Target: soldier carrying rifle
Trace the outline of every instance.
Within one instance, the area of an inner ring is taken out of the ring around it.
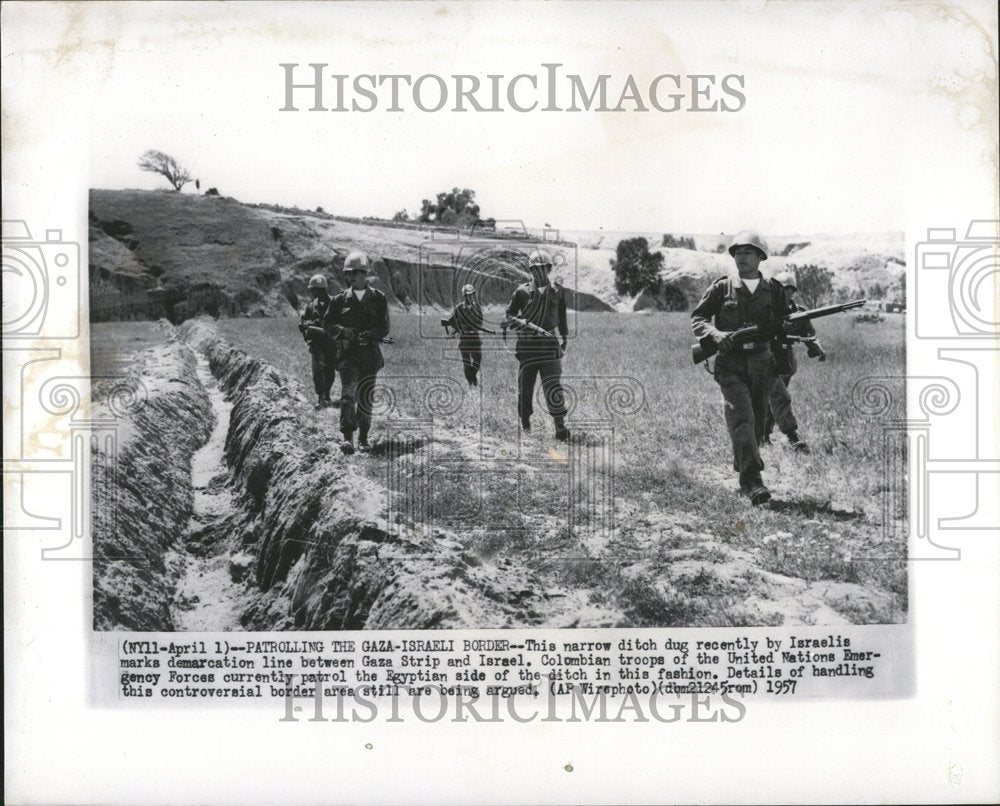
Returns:
[[[540,376],[547,408],[554,421],[556,440],[568,441],[571,433],[565,424],[566,409],[561,379],[561,359],[566,350],[568,330],[565,294],[561,285],[549,283],[553,263],[546,252],[537,249],[528,258],[533,282],[522,284],[516,289],[506,312],[506,318],[502,326],[504,339],[508,328],[516,329],[518,334],[515,354],[519,362],[518,389],[518,411],[523,431],[529,431],[531,427],[530,419],[533,412],[533,398],[536,379]]]
[[[340,446],[343,453],[352,454],[355,450],[353,441],[355,430],[358,436],[358,451],[367,452],[370,448],[368,441],[376,374],[385,365],[379,344],[388,343],[389,319],[387,302],[384,293],[368,285],[369,265],[367,256],[360,252],[351,252],[345,260],[344,273],[349,285],[344,291],[333,297],[324,321],[324,328],[338,346],[338,367],[341,377],[342,390],[340,412],[340,428],[343,438]]]
[[[300,318],[299,329],[309,348],[313,382],[318,401],[315,406],[317,410],[331,406],[330,391],[336,376],[337,360],[336,345],[323,329],[323,321],[331,302],[326,277],[318,273],[309,280],[308,287],[312,299],[306,306]]]
[[[458,346],[463,365],[464,375],[470,387],[478,387],[478,374],[482,360],[482,343],[480,333],[495,333],[482,327],[483,319],[482,307],[476,298],[474,286],[467,284],[462,288],[463,301],[456,306],[449,318],[440,320],[448,335],[452,330],[460,337]]]
[[[723,395],[726,421],[733,447],[734,469],[738,471],[741,492],[756,506],[770,501],[771,494],[760,476],[764,466],[759,450],[765,434],[765,423],[772,390],[778,371],[775,358],[782,359],[781,343],[802,336],[802,329],[812,319],[848,310],[865,304],[863,299],[813,310],[792,311],[781,284],[760,275],[759,264],[768,258],[766,244],[756,232],[747,230],[735,235],[728,251],[735,261],[738,277],[724,277],[712,284],[691,314],[693,334],[700,342],[693,347],[693,359],[697,364],[718,352],[714,375]]]
[[[811,322],[805,321],[802,326],[800,339],[788,340],[777,348],[781,351],[777,360],[777,376],[773,386],[765,425],[764,444],[770,444],[770,437],[775,424],[787,439],[791,447],[797,451],[805,453],[809,452],[808,444],[800,438],[798,431],[798,423],[792,410],[792,402],[788,387],[797,370],[797,363],[794,351],[794,345],[798,340],[806,344],[807,354],[810,358],[818,357],[820,361],[825,361],[826,355],[817,339],[815,330]],[[774,280],[781,284],[789,309],[793,311],[803,310],[793,299],[797,286],[797,282],[793,273],[787,270],[775,275]]]

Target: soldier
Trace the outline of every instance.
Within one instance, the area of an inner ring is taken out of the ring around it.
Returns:
[[[771,444],[770,436],[776,423],[793,449],[805,453],[809,452],[808,444],[799,438],[797,421],[792,410],[791,399],[788,389],[791,379],[798,369],[792,342],[776,348],[782,352],[778,365],[778,373],[772,389],[765,427],[764,444]],[[783,288],[786,303],[791,311],[802,310],[793,299],[798,284],[792,272],[787,270],[777,274],[774,278]],[[817,342],[813,341],[808,344],[808,355],[825,361],[825,354]],[[806,321],[801,327],[801,336],[814,339],[816,334],[812,322]]]
[[[725,418],[733,446],[734,468],[739,474],[740,489],[755,506],[766,503],[772,497],[761,476],[763,465],[758,447],[763,438],[766,415],[775,374],[775,359],[768,341],[734,345],[727,333],[745,326],[764,323],[789,312],[781,285],[762,277],[758,265],[768,257],[765,243],[755,231],[742,231],[734,237],[728,251],[734,259],[739,276],[722,278],[711,285],[691,315],[694,334],[697,338],[710,338],[718,345],[719,353],[715,367],[715,377],[722,391],[725,407]]]
[[[382,292],[368,285],[369,263],[365,254],[352,251],[345,260],[344,273],[349,285],[344,291],[333,297],[325,322],[325,330],[338,344],[338,367],[341,377],[342,390],[340,411],[341,449],[346,455],[354,452],[354,431],[358,433],[358,449],[364,453],[370,450],[368,439],[371,420],[371,410],[376,374],[385,364],[378,341],[387,337],[389,330],[389,319],[386,297]]]
[[[300,318],[299,328],[309,348],[311,359],[312,378],[318,399],[315,409],[320,409],[331,406],[330,392],[335,378],[337,359],[336,345],[323,329],[323,322],[331,301],[325,276],[318,274],[309,279],[308,288],[312,299],[306,306]]]
[[[469,283],[462,288],[463,301],[457,305],[448,319],[441,321],[446,328],[452,328],[459,336],[459,350],[463,365],[464,375],[470,387],[478,387],[478,373],[482,359],[482,342],[479,334],[483,329],[483,317],[482,308],[475,296],[475,288]]]
[[[515,291],[506,312],[507,316],[503,324],[504,339],[508,327],[514,327],[518,332],[515,354],[519,362],[518,391],[518,410],[522,429],[529,432],[536,378],[540,376],[547,408],[554,421],[556,440],[569,441],[570,433],[565,424],[566,408],[561,381],[561,359],[566,350],[568,333],[565,294],[561,285],[551,285],[549,278],[553,265],[547,253],[538,249],[529,256],[529,266],[533,282],[521,284]]]

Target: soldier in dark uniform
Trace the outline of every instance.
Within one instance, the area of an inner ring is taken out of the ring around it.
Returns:
[[[722,278],[711,285],[691,315],[695,338],[710,338],[718,345],[719,353],[715,366],[715,376],[724,397],[725,418],[733,446],[734,468],[739,474],[740,489],[756,505],[765,504],[771,496],[760,475],[764,466],[759,453],[772,388],[776,376],[775,359],[770,341],[735,345],[727,334],[742,327],[763,323],[789,312],[781,285],[763,277],[759,270],[760,262],[767,259],[767,246],[755,231],[742,231],[734,237],[728,253],[734,258],[739,277]]]
[[[791,397],[788,389],[792,377],[797,372],[797,363],[793,344],[789,343],[776,348],[782,352],[778,362],[778,373],[772,389],[765,428],[764,443],[770,445],[770,437],[775,424],[786,437],[791,447],[797,451],[809,453],[808,444],[800,438],[798,431],[799,426],[792,409]],[[786,302],[790,311],[802,310],[793,300],[797,287],[794,275],[789,270],[777,274],[773,279],[783,287]],[[807,347],[808,355],[825,361],[825,353],[817,342],[810,342]],[[799,335],[815,339],[816,333],[811,321],[802,323]]]
[[[358,434],[358,449],[363,452],[370,450],[368,440],[376,374],[385,364],[377,339],[386,338],[389,332],[389,321],[387,301],[384,294],[368,285],[369,264],[366,256],[359,252],[353,252],[345,259],[344,272],[349,285],[344,291],[333,297],[325,321],[325,329],[338,345],[338,368],[340,372],[342,388],[340,412],[340,427],[343,437],[341,449],[346,455],[354,452],[354,432]]]
[[[327,279],[318,273],[309,280],[308,287],[312,298],[301,314],[299,328],[309,348],[313,381],[318,400],[316,410],[331,406],[330,391],[336,376],[337,360],[336,344],[323,330],[323,322],[331,301],[328,291]]]
[[[482,343],[480,334],[483,322],[482,308],[475,296],[475,288],[471,285],[465,285],[462,290],[463,301],[457,305],[448,319],[442,320],[442,324],[453,329],[459,336],[459,350],[463,365],[464,375],[470,387],[478,387],[478,373],[482,359]]]
[[[533,280],[518,287],[506,311],[507,317],[503,325],[504,335],[508,327],[514,327],[518,333],[515,354],[519,362],[518,391],[518,409],[522,430],[530,431],[535,381],[540,376],[547,408],[554,421],[556,440],[567,441],[571,435],[565,424],[566,409],[563,389],[561,383],[561,359],[566,350],[568,334],[565,294],[562,286],[551,284],[549,278],[552,267],[551,258],[540,249],[529,256],[529,266]]]

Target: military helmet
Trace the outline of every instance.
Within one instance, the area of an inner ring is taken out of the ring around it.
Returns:
[[[369,262],[367,257],[364,253],[357,251],[352,251],[346,258],[344,264],[344,272],[347,273],[357,271],[361,271],[367,273],[369,270]]]
[[[775,275],[773,279],[785,287],[797,290],[797,282],[794,273],[791,271],[786,269],[779,272]]]
[[[462,295],[470,295],[475,293],[475,289],[473,285],[467,284],[462,287],[461,291]]]
[[[317,288],[328,289],[328,285],[326,277],[321,274],[316,274],[311,277],[308,283],[308,288]]]
[[[543,266],[551,268],[553,264],[549,254],[543,250],[534,250],[529,256],[529,268],[537,266]]]
[[[761,254],[761,260],[768,260],[768,252],[766,243],[756,231],[750,230],[744,230],[736,234],[733,238],[728,250],[729,254],[733,255],[737,246],[747,245],[755,247]]]

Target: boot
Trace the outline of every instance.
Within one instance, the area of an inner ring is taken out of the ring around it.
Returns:
[[[529,418],[521,418],[521,428],[523,432],[531,432],[531,424]]]
[[[352,455],[355,451],[353,443],[353,433],[346,430],[343,434],[343,439],[340,444],[340,448],[343,454],[348,455]]]
[[[561,417],[554,418],[555,432],[555,439],[562,442],[568,442],[570,438],[570,431],[565,425],[564,419]]]
[[[795,451],[803,453],[808,453],[810,452],[808,444],[801,440],[797,432],[793,431],[787,435],[788,440],[790,445]]]
[[[358,442],[358,451],[364,453],[368,453],[371,449],[368,440],[368,431],[359,431]]]
[[[318,397],[318,400],[314,407],[314,410],[318,411],[325,407],[324,399],[324,395],[320,394]]]

